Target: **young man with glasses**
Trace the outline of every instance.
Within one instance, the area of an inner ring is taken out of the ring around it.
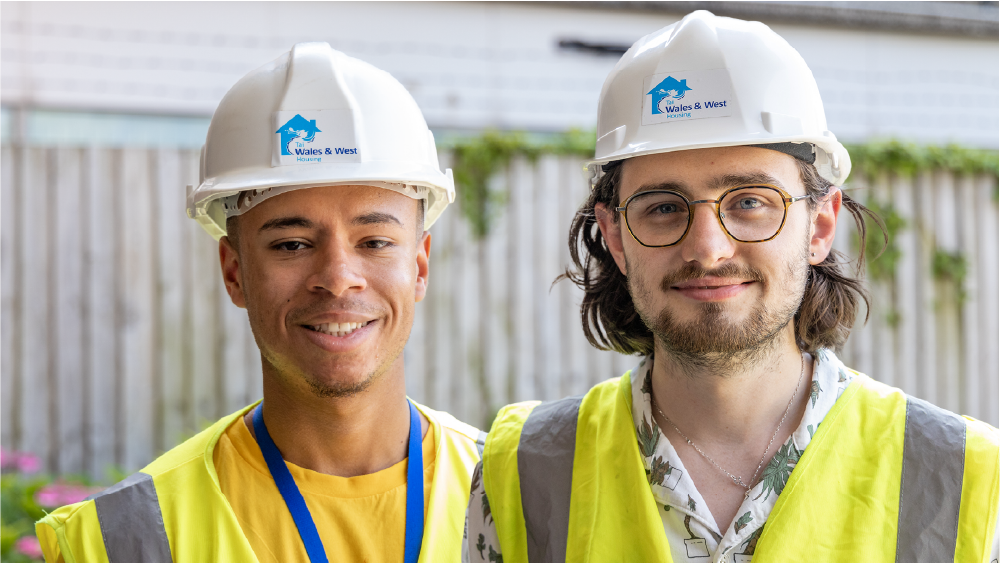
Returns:
[[[586,334],[594,346],[645,356],[635,369],[576,398],[510,405],[498,414],[475,475],[468,513],[467,551],[471,561],[985,561],[997,558],[998,431],[985,423],[962,418],[875,381],[844,366],[831,351],[845,342],[864,294],[862,283],[843,272],[841,258],[832,248],[839,212],[848,209],[864,237],[866,209],[839,190],[851,170],[848,153],[827,128],[815,81],[799,54],[766,26],[695,12],[673,25],[639,40],[623,57],[605,83],[600,102],[593,191],[571,225],[570,246],[575,268],[566,275],[585,291],[581,310]]]

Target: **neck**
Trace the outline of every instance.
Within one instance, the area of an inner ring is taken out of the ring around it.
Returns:
[[[316,394],[300,376],[282,374],[264,358],[264,419],[268,432],[285,460],[304,468],[331,475],[350,477],[374,473],[398,463],[407,457],[410,426],[410,414],[406,398],[402,354],[396,362],[364,391],[345,397],[322,397]],[[243,418],[253,434],[252,411]],[[429,426],[421,413],[421,437]]]
[[[657,344],[655,351],[652,378],[653,397],[662,412],[695,443],[703,442],[720,444],[745,445],[763,434],[770,435],[785,411],[798,384],[797,401],[793,400],[793,407],[804,404],[801,399],[808,388],[807,384],[798,385],[805,361],[794,339],[793,330],[790,323],[767,347],[744,354],[698,360],[675,354]],[[787,417],[801,416],[801,409],[791,409]]]

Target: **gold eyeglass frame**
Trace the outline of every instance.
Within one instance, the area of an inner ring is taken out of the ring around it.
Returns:
[[[627,228],[635,241],[644,247],[655,248],[670,247],[680,244],[689,232],[694,219],[694,204],[715,204],[716,218],[723,230],[732,240],[743,243],[757,243],[770,241],[779,235],[787,219],[787,211],[792,203],[812,197],[808,194],[794,197],[779,187],[769,184],[747,184],[734,187],[726,191],[716,200],[701,200],[691,201],[682,193],[672,190],[651,190],[636,192],[613,209],[622,214]],[[732,192],[742,189],[755,188],[769,188],[778,192],[782,197],[784,204],[783,218],[776,232],[771,236],[765,239],[755,240],[742,240],[734,236],[723,223],[720,206],[722,201]],[[665,245],[648,245],[639,240],[629,224],[626,210],[630,202],[639,196],[653,193],[664,193],[676,195],[688,203],[688,221],[684,232],[676,242]]]

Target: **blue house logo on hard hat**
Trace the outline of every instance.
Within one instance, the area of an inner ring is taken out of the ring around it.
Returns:
[[[670,107],[675,101],[684,98],[686,92],[693,90],[686,85],[687,79],[679,81],[671,76],[668,76],[657,85],[650,90],[647,94],[652,96],[652,114],[670,113]]]
[[[316,120],[307,120],[297,113],[293,118],[280,127],[276,133],[280,133],[281,137],[281,155],[294,155],[290,148],[290,144],[298,138],[305,142],[312,142],[315,138],[316,132],[321,132],[316,125]]]

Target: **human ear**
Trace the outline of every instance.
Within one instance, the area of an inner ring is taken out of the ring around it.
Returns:
[[[839,188],[833,188],[829,194],[821,200],[814,211],[811,224],[811,234],[809,246],[809,264],[814,265],[820,264],[830,254],[836,232],[836,223],[841,208],[843,194]]]
[[[595,214],[598,225],[602,235],[612,255],[622,274],[627,275],[622,239],[621,220],[616,223],[613,219],[613,213],[604,203],[597,203],[595,206]]]
[[[223,279],[227,291],[233,304],[241,308],[246,308],[246,301],[242,281],[242,274],[240,266],[240,260],[238,252],[228,237],[224,236],[219,240],[219,256]]]
[[[427,289],[429,270],[429,257],[431,246],[431,233],[424,231],[422,237],[417,246],[416,263],[416,268],[417,274],[415,288],[415,302],[419,302],[423,300],[426,295]]]

